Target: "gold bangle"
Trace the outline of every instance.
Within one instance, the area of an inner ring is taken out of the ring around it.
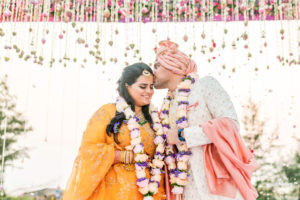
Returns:
[[[132,158],[131,151],[128,151],[129,159],[129,164],[133,163],[132,162]]]
[[[131,158],[130,161],[132,163],[134,163],[134,155],[132,151],[130,151]]]
[[[126,151],[122,151],[121,154],[121,162],[124,163],[125,163],[126,155]]]
[[[128,154],[126,150],[125,153],[125,164],[128,164]]]

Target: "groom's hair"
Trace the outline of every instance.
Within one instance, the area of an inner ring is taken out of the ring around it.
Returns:
[[[152,69],[146,64],[144,63],[136,63],[129,66],[125,67],[120,78],[117,82],[118,86],[117,90],[120,96],[124,98],[128,105],[131,107],[132,111],[135,111],[135,105],[134,101],[130,95],[128,90],[126,86],[126,84],[130,86],[136,82],[138,78],[142,75],[144,70],[146,70],[152,74],[154,76]],[[118,134],[119,133],[114,131],[119,129],[114,129],[115,125],[115,124],[119,123],[118,127],[120,128],[123,122],[126,118],[124,114],[125,113],[119,113],[117,110],[109,125],[108,123],[108,125],[106,129],[106,133],[110,136],[110,132],[114,134],[114,139],[116,143],[120,143],[119,142],[117,138]],[[150,124],[152,128],[153,122],[151,116],[149,112],[149,105],[146,105],[142,107],[142,111],[146,120],[150,123]]]

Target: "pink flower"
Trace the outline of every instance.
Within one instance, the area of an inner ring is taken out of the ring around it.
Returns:
[[[183,161],[185,162],[188,161],[190,156],[186,155],[183,156],[179,159]]]
[[[177,176],[181,179],[186,179],[187,177],[187,173],[183,172],[182,172]]]
[[[143,152],[144,148],[141,144],[139,144],[135,146],[133,150],[135,152],[133,153],[138,153]]]
[[[172,156],[168,156],[165,158],[165,162],[168,164],[175,162],[175,160]]]
[[[140,187],[144,187],[148,185],[149,181],[150,180],[146,179],[142,181],[137,181],[137,185]]]
[[[183,39],[186,43],[188,39],[188,36],[186,35],[184,35]]]
[[[178,124],[178,128],[184,128],[188,127],[188,122],[186,121],[184,121]]]
[[[154,142],[156,145],[163,142],[165,140],[160,136],[156,136],[154,140]]]
[[[144,14],[148,12],[148,9],[145,7],[143,7],[141,11],[143,12],[141,13],[145,13]]]
[[[8,17],[11,16],[11,12],[9,10],[5,10],[4,13],[4,17]]]
[[[178,106],[178,109],[181,110],[186,110],[187,109],[187,105],[186,104],[182,104]]]
[[[156,130],[160,128],[160,124],[156,124],[158,123],[154,124],[153,129]]]
[[[30,20],[31,15],[30,14],[26,14],[27,21],[28,20]]]
[[[179,187],[175,186],[172,190],[172,193],[177,194],[182,194],[183,192],[183,187]]]
[[[260,14],[262,14],[266,11],[265,10],[264,8],[260,8],[259,11]]]
[[[42,44],[45,44],[46,43],[46,39],[43,38],[42,40]]]
[[[59,34],[59,39],[63,39],[63,34]]]
[[[139,136],[140,136],[140,132],[137,130],[133,130],[135,131],[131,131],[130,134],[131,138],[135,138]]]
[[[152,168],[151,173],[153,175],[157,175],[161,174],[161,173],[160,169],[156,168]]]
[[[31,0],[31,4],[35,5],[39,3],[38,0]]]

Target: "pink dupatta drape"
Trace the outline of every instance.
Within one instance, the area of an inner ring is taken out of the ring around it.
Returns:
[[[238,130],[234,122],[228,118],[219,118],[210,121],[202,125],[203,131],[212,142],[211,144],[203,145],[204,155],[205,171],[208,184],[211,193],[214,194],[234,198],[238,189],[245,200],[255,200],[258,196],[257,192],[251,184],[251,176],[253,172],[258,166],[254,159],[254,156],[246,146],[239,135]]]

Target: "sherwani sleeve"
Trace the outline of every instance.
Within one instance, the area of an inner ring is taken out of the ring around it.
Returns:
[[[204,79],[201,83],[204,88],[204,99],[207,107],[213,119],[219,118],[223,118],[225,117],[231,119],[237,126],[239,129],[239,125],[236,113],[232,102],[228,94],[216,79],[210,76],[203,78]],[[200,123],[199,126],[192,126],[184,129],[184,134],[186,141],[187,145],[189,148],[203,145],[211,143],[210,139],[206,135],[203,131]],[[197,93],[201,93],[198,90]]]

